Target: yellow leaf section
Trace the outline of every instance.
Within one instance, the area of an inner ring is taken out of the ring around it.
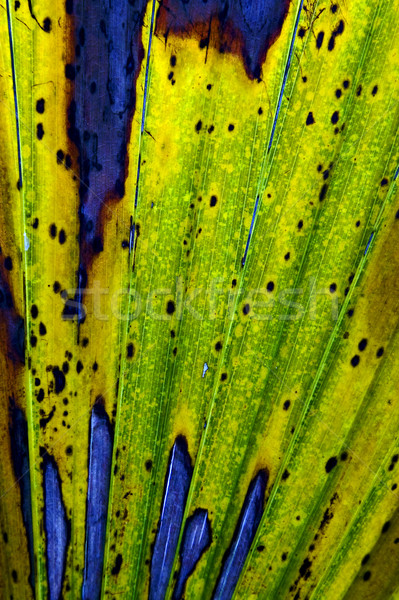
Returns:
[[[267,504],[265,518],[246,572],[235,594],[236,598],[258,597],[263,598],[298,597],[321,598],[370,598],[389,597],[389,588],[395,585],[394,565],[398,558],[395,530],[398,496],[395,473],[398,449],[397,430],[399,423],[399,412],[395,398],[398,381],[398,346],[399,320],[396,308],[399,290],[394,274],[399,266],[395,249],[399,232],[399,221],[395,216],[399,208],[399,198],[396,191],[396,198],[388,203],[373,248],[365,259],[358,286],[348,301],[350,308],[339,327],[325,378],[306,409],[306,417],[291,449],[291,456],[284,466],[288,475],[273,492]],[[353,366],[353,356],[360,358],[358,366]],[[353,586],[349,586],[359,572]],[[368,570],[374,576],[365,575]]]
[[[133,345],[133,356],[128,360],[122,346],[121,392],[115,439],[115,474],[112,481],[104,595],[132,593],[135,598],[147,597],[152,543],[160,513],[168,456],[177,434],[185,434],[193,462],[196,454],[215,380],[219,378],[220,348],[228,328],[234,291],[242,275],[241,262],[244,254],[259,184],[262,179],[267,158],[267,149],[296,14],[296,6],[292,6],[280,37],[269,51],[264,69],[264,82],[250,81],[237,57],[215,51],[211,43],[208,51],[199,49],[198,41],[169,36],[167,42],[155,36],[152,41],[147,110],[142,148],[138,203],[135,220],[139,227],[132,283],[131,321],[126,342]],[[209,370],[202,376],[206,362]]]
[[[22,149],[25,226],[30,245],[26,253],[27,317],[27,353],[30,369],[29,427],[31,448],[33,517],[34,523],[35,554],[37,559],[37,598],[47,598],[46,551],[43,515],[43,481],[40,455],[41,449],[54,457],[60,473],[63,500],[70,523],[71,538],[68,548],[63,594],[66,599],[80,597],[84,564],[85,524],[88,465],[89,423],[91,408],[100,395],[111,421],[115,418],[120,352],[120,337],[126,325],[126,318],[121,311],[121,298],[128,293],[129,273],[129,255],[122,242],[129,239],[130,219],[133,211],[143,97],[145,66],[144,59],[137,85],[136,113],[133,122],[129,151],[130,167],[124,199],[104,209],[104,251],[95,259],[89,274],[84,303],[87,315],[78,332],[77,323],[61,319],[65,297],[73,297],[77,284],[77,272],[79,264],[79,170],[77,153],[67,137],[67,110],[73,94],[73,85],[65,76],[65,65],[74,59],[73,17],[67,14],[64,0],[51,3],[32,2],[33,20],[27,3],[22,3],[13,15],[14,48]],[[57,393],[55,386],[54,367],[65,375],[65,387]],[[148,46],[150,12],[146,17],[143,28],[143,45]],[[71,166],[64,160],[57,160],[58,150],[71,157]],[[45,32],[37,23],[43,24],[46,19],[50,19],[50,32]],[[44,100],[44,112],[36,112],[37,100]],[[33,305],[37,306],[38,316],[33,318],[30,311]],[[35,134],[41,127],[45,135]]]
[[[0,488],[0,597],[5,598],[13,597],[29,599],[33,597],[32,589],[28,581],[30,565],[27,534],[23,523],[20,491],[13,465],[10,442],[10,405],[14,403],[26,414],[25,375],[25,367],[14,355],[10,347],[9,331],[7,327],[8,311],[4,309],[8,302],[7,293],[11,293],[15,314],[24,317],[23,275],[22,208],[20,192],[17,186],[19,178],[17,132],[14,102],[12,70],[7,13],[6,6],[0,6],[0,138],[1,142],[0,165],[0,239],[1,303],[0,348],[0,437],[1,441]],[[13,269],[9,270],[9,265],[9,258]]]
[[[230,542],[249,483],[259,468],[266,467],[270,470],[270,488],[274,485],[295,428],[334,331],[340,307],[344,301],[389,187],[382,180],[391,181],[398,159],[395,141],[398,120],[394,102],[397,92],[397,81],[388,77],[388,58],[392,55],[391,38],[384,37],[387,23],[393,20],[397,6],[393,2],[388,11],[377,1],[366,9],[360,1],[333,12],[316,3],[304,12],[294,50],[294,59],[277,128],[270,173],[252,238],[244,282],[221,367],[227,378],[214,389],[214,401],[197,460],[187,514],[200,507],[209,509],[216,543],[210,547],[188,582],[186,594],[188,598],[210,597],[221,567],[223,555]],[[318,49],[316,41],[320,31],[325,32],[323,45]],[[262,574],[265,566],[262,560],[258,565]],[[313,115],[314,124],[309,122],[309,112]]]

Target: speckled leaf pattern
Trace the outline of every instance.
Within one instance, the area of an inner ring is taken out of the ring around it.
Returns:
[[[399,195],[396,183],[399,171],[399,0],[253,0],[192,0],[6,1],[0,8],[0,446],[0,599],[51,599],[256,600],[384,600],[399,598],[398,391],[399,381]]]

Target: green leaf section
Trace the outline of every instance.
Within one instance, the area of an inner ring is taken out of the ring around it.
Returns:
[[[0,430],[6,459],[1,467],[0,527],[8,539],[0,553],[2,595],[31,598],[27,578],[11,575],[17,556],[25,575],[30,567],[21,513],[10,509],[21,503],[11,464],[8,430],[8,397],[13,394],[27,414],[29,427],[37,598],[46,598],[47,584],[40,448],[54,456],[60,471],[63,498],[71,526],[63,597],[80,597],[84,559],[89,417],[92,405],[100,396],[116,427],[102,596],[145,598],[148,594],[151,552],[160,512],[169,453],[177,434],[186,436],[194,472],[184,518],[200,507],[209,510],[213,541],[188,581],[185,597],[210,599],[251,480],[261,467],[270,473],[265,511],[234,598],[397,598],[399,520],[397,513],[396,465],[398,414],[395,397],[398,380],[396,255],[399,201],[394,178],[398,163],[398,0],[347,3],[293,2],[281,35],[268,51],[261,82],[249,80],[238,58],[211,48],[201,49],[197,40],[170,35],[166,40],[152,33],[150,3],[142,32],[146,55],[137,84],[137,103],[129,150],[129,173],[124,200],[106,209],[104,252],[94,261],[85,302],[88,315],[78,334],[76,325],[62,320],[62,290],[74,290],[79,259],[79,173],[76,152],[68,140],[66,115],[73,85],[65,79],[65,66],[70,60],[73,22],[62,1],[45,6],[27,3],[10,10],[13,44],[10,50],[7,10],[1,10],[0,37],[2,41],[0,91],[3,102],[0,135],[4,148],[0,161],[2,204],[0,219],[2,257],[11,256],[15,268],[8,273],[17,312],[27,316],[26,368],[14,366],[6,350],[7,329],[0,328],[2,385]],[[11,55],[14,60],[23,179],[22,193],[17,190],[18,154],[13,97]],[[65,389],[56,394],[54,367],[65,373]],[[275,119],[293,40],[293,50],[279,115]],[[125,248],[133,222],[136,240],[131,255]],[[151,39],[145,111],[143,107],[149,41]],[[38,25],[48,18],[52,24],[49,34]],[[173,593],[173,573],[167,597]],[[36,110],[42,99],[46,110]],[[136,190],[137,164],[141,169]]]
[[[17,132],[13,91],[13,76],[10,49],[10,41],[6,6],[0,10],[0,35],[2,50],[0,54],[0,138],[1,142],[0,165],[0,273],[1,287],[0,352],[0,444],[2,460],[0,462],[0,557],[0,597],[5,598],[32,598],[32,590],[28,582],[30,566],[26,533],[22,518],[20,488],[17,481],[13,465],[9,430],[10,426],[10,410],[16,403],[22,411],[26,412],[25,369],[13,351],[10,337],[11,325],[15,318],[24,315],[23,274],[23,233],[21,225],[22,210],[18,186],[19,174]],[[10,307],[10,294],[14,301]]]
[[[268,84],[248,80],[243,67],[236,57],[212,49],[212,38],[208,51],[199,49],[198,41],[171,37],[166,41],[154,35],[152,43],[144,136],[142,142],[138,198],[134,221],[138,227],[131,286],[131,318],[126,343],[133,351],[130,359],[122,349],[120,393],[115,440],[116,471],[112,484],[104,595],[131,590],[135,597],[144,597],[148,592],[151,546],[159,517],[169,453],[177,434],[185,434],[193,462],[197,454],[208,416],[213,407],[213,390],[220,380],[221,358],[231,325],[243,271],[241,266],[250,229],[255,203],[263,179],[268,157],[267,150],[294,26],[297,6],[293,6],[279,39],[269,51],[265,69]],[[124,557],[120,569],[115,569],[119,556]],[[209,368],[203,378],[205,362]]]

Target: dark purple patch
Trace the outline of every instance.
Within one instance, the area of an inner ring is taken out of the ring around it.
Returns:
[[[167,39],[170,33],[184,37],[198,38],[200,48],[206,48],[212,45],[222,53],[231,53],[240,56],[249,79],[260,79],[261,71],[268,49],[279,36],[290,5],[290,0],[242,0],[230,3],[220,0],[210,0],[206,3],[202,0],[165,0],[160,5],[156,25],[156,35],[162,35]]]
[[[87,5],[79,2],[74,11],[74,32],[73,47],[78,48],[74,63],[68,62],[66,75],[73,86],[72,98],[68,110],[68,134],[72,144],[76,147],[80,172],[80,262],[78,272],[78,288],[74,300],[67,300],[63,317],[83,321],[85,316],[81,308],[82,297],[87,284],[87,275],[94,256],[102,251],[104,245],[103,234],[103,221],[108,215],[109,206],[121,199],[125,192],[125,182],[128,170],[127,144],[130,136],[131,124],[136,102],[135,87],[144,53],[141,37],[141,31],[147,0],[139,0],[134,3],[128,0],[111,3],[103,0]]]
[[[6,271],[2,269],[0,264],[0,331],[3,329],[5,335],[7,348],[7,356],[12,360],[14,364],[24,364],[25,360],[24,352],[25,346],[25,332],[24,319],[16,312],[13,298]]]

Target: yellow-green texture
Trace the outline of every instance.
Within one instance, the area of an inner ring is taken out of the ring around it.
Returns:
[[[100,396],[115,431],[101,597],[146,598],[149,592],[151,555],[159,519],[170,451],[178,434],[186,437],[194,468],[167,596],[172,597],[184,522],[199,508],[208,510],[213,540],[186,583],[185,600],[211,599],[250,483],[260,468],[269,472],[264,512],[234,594],[234,599],[386,599],[398,597],[399,536],[397,472],[398,438],[398,274],[399,199],[395,177],[399,163],[398,133],[399,1],[291,2],[281,33],[268,50],[259,81],[250,79],[239,56],[200,46],[195,36],[156,33],[158,2],[148,3],[142,29],[144,56],[136,81],[136,101],[128,148],[129,165],[124,198],[104,207],[104,250],[92,260],[88,287],[106,292],[85,294],[86,320],[81,324],[62,320],[63,290],[74,290],[79,262],[79,164],[77,151],[68,139],[67,111],[74,84],[65,77],[65,65],[73,61],[74,16],[67,13],[64,2],[32,2],[0,4],[0,92],[1,96],[0,213],[1,278],[12,292],[14,314],[25,318],[25,363],[10,352],[8,314],[1,310],[1,376],[0,597],[31,598],[29,554],[10,442],[10,398],[26,415],[28,426],[36,598],[48,598],[43,481],[40,454],[53,455],[58,467],[70,530],[62,597],[80,598],[84,569],[90,411]],[[54,366],[65,374],[65,389],[56,394]],[[131,252],[123,246],[131,234],[131,218],[135,225],[135,242]],[[72,158],[68,169],[56,156],[60,149]],[[42,98],[46,104],[43,114],[35,109]],[[42,29],[50,18],[50,32]]]

